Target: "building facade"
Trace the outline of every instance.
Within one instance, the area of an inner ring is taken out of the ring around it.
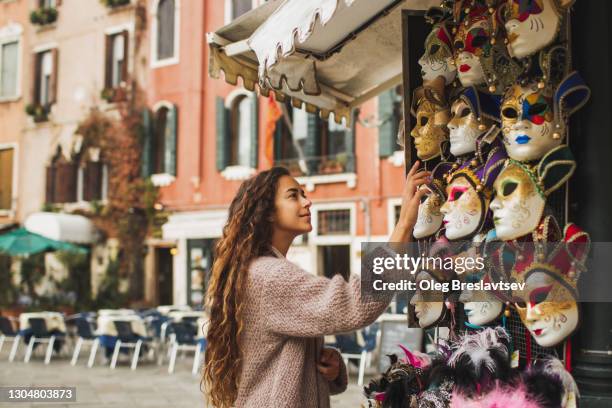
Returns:
[[[394,89],[367,103],[354,115],[353,122],[347,126],[325,121],[302,110],[279,104],[274,108],[268,99],[254,94],[239,86],[232,86],[208,76],[208,48],[202,39],[206,32],[211,32],[258,5],[258,1],[205,2],[196,6],[175,0],[174,7],[178,14],[174,28],[180,38],[177,56],[167,65],[150,65],[148,89],[152,108],[174,104],[178,113],[176,173],[153,173],[152,177],[161,186],[161,205],[172,214],[163,228],[163,239],[151,242],[147,266],[148,281],[153,288],[148,293],[162,292],[160,280],[166,284],[172,270],[172,302],[201,305],[211,265],[214,246],[227,219],[229,205],[241,182],[257,172],[278,165],[286,166],[304,187],[313,204],[313,231],[297,240],[287,256],[308,271],[322,275],[359,273],[361,241],[386,240],[394,224],[403,185],[404,170],[403,155],[396,143],[397,131],[401,113],[399,96]],[[272,118],[276,118],[272,147],[265,138]],[[153,32],[151,46],[161,48]],[[283,114],[277,119],[273,111],[279,108]],[[149,17],[155,22],[155,7]]]

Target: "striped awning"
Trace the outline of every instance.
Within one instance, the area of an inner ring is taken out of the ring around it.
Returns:
[[[379,93],[400,83],[402,78],[401,10],[425,10],[437,3],[432,0],[277,0],[270,1],[242,16],[208,36],[210,55],[209,74],[215,78],[223,76],[228,83],[236,85],[241,77],[244,87],[252,91],[257,89],[266,97],[271,90],[280,101],[290,98],[294,106],[301,107],[312,113],[318,111],[325,119],[333,112],[336,121],[349,120],[351,110]]]

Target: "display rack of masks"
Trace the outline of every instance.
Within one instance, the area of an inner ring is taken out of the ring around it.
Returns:
[[[571,375],[571,336],[579,325],[578,279],[585,271],[590,241],[587,233],[565,219],[565,186],[577,166],[568,144],[570,116],[586,104],[591,93],[578,72],[572,70],[569,19],[574,0],[449,0],[425,13],[432,30],[425,40],[424,55],[419,59],[423,84],[412,93],[410,112],[415,120],[410,136],[423,169],[432,173],[419,209],[414,234],[420,254],[485,258],[485,268],[472,270],[420,270],[414,280],[522,283],[521,291],[476,291],[424,293],[418,289],[411,295],[409,313],[411,324],[436,333],[440,327],[450,328],[447,340],[435,335],[432,354],[425,354],[403,350],[389,357],[390,368],[364,388],[371,407],[576,407],[579,393]]]

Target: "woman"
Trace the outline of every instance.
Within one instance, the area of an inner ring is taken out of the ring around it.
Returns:
[[[361,284],[359,276],[351,276],[347,283],[339,274],[332,279],[311,275],[287,260],[285,256],[293,240],[297,237],[312,230],[309,201],[297,181],[283,168],[275,167],[244,182],[230,206],[228,221],[218,244],[207,295],[207,305],[211,317],[207,335],[207,344],[203,380],[210,404],[216,408],[241,407],[329,407],[329,395],[342,392],[346,389],[346,370],[338,351],[322,348],[324,335],[353,331],[371,324],[387,307],[392,297],[386,296],[384,300],[366,302],[360,295]],[[399,220],[390,238],[390,242],[410,242],[420,200],[425,191],[416,188],[428,181],[429,172],[418,172],[418,161],[409,172],[404,189]]]

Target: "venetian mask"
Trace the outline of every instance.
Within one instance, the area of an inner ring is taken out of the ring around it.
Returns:
[[[454,63],[452,50],[450,36],[446,28],[443,24],[434,25],[432,30],[426,39],[425,44],[425,52],[419,60],[419,64],[422,70],[422,75],[423,81],[431,81],[441,76],[444,77],[446,84],[450,84],[456,77],[457,72]]]
[[[423,198],[418,209],[417,220],[414,229],[413,234],[416,239],[421,239],[435,234],[440,228],[442,224],[443,217],[440,210],[443,200],[439,195],[429,190],[428,189],[426,194]]]
[[[510,158],[521,161],[531,161],[538,160],[551,150],[561,144],[565,136],[567,118],[586,103],[591,92],[577,72],[573,72],[560,82],[554,91],[542,83],[536,84],[520,85],[516,84],[509,88],[504,97],[501,108],[502,124],[505,145]]]
[[[417,152],[418,158],[425,161],[430,160],[441,155],[442,151],[442,143],[448,139],[448,130],[447,125],[449,118],[449,109],[444,98],[444,79],[440,78],[437,80],[433,81],[432,87],[423,87],[416,90],[414,98],[417,107],[412,111],[416,118],[416,124],[411,132]]]
[[[441,320],[445,313],[444,296],[442,292],[437,292],[432,290],[428,290],[426,296],[420,288],[421,283],[420,282],[425,280],[434,281],[436,280],[427,272],[423,271],[416,276],[416,290],[409,303],[414,307],[415,315],[421,328],[428,328],[434,325]]]
[[[491,55],[492,47],[491,43],[492,31],[490,23],[487,17],[483,16],[471,20],[465,20],[469,23],[460,25],[454,38],[455,58],[459,80],[464,87],[480,85],[486,83],[486,77],[482,61],[482,59],[487,58]]]
[[[546,347],[553,347],[569,336],[577,327],[579,318],[578,307],[574,297],[569,288],[565,287],[548,272],[536,269],[527,277],[524,294],[521,298],[522,302],[516,305],[517,310],[522,321],[539,345]]]
[[[521,319],[538,344],[544,347],[552,347],[558,344],[570,335],[577,327],[579,320],[579,314],[577,302],[577,285],[579,276],[585,269],[585,261],[589,251],[590,239],[586,233],[573,224],[569,224],[565,229],[563,240],[559,242],[550,242],[544,245],[531,245],[528,250],[533,253],[522,251],[523,258],[531,258],[531,264],[522,270],[513,270],[513,279],[518,282],[524,282],[526,286],[523,290],[513,294],[517,300],[516,307]],[[555,223],[546,225],[553,233],[542,231],[544,235],[549,234],[555,235],[554,229],[558,229]]]
[[[508,43],[508,50],[511,56],[518,58],[524,58],[541,50],[553,42],[557,36],[561,22],[563,13],[575,0],[507,0],[504,16]]]
[[[547,152],[562,143],[562,136],[555,128],[552,95],[544,89],[538,89],[537,85],[526,86],[514,85],[509,90],[504,98],[501,109],[504,140],[509,157],[522,161],[530,161],[539,159]]]
[[[497,319],[502,313],[504,305],[494,294],[488,292],[482,291],[463,290],[458,300],[463,303],[465,316],[467,317],[469,323],[473,325],[480,326],[486,325]],[[467,274],[465,278],[467,282],[477,283],[483,280],[485,275],[484,271],[479,271]]]
[[[496,198],[490,203],[497,239],[507,241],[521,237],[533,231],[538,226],[544,211],[547,196],[565,183],[573,173],[576,165],[571,152],[567,146],[559,146],[546,154],[536,166],[530,166],[510,158],[494,183]]]
[[[514,239],[526,235],[536,228],[542,217],[545,206],[545,196],[538,192],[537,185],[532,182],[529,171],[519,163],[510,162],[499,175],[494,185],[496,195],[495,199],[491,202],[490,207],[493,212],[493,217],[497,238],[503,241]]]
[[[440,208],[445,200],[445,174],[451,169],[451,163],[443,162],[437,165],[432,171],[431,180],[426,186],[422,187],[426,189],[426,195],[423,197],[418,209],[417,220],[413,232],[413,236],[417,239],[421,239],[432,236],[437,233],[442,225],[443,217],[440,211]]]
[[[482,223],[486,209],[486,204],[481,198],[472,183],[465,177],[457,177],[447,186],[447,200],[441,208],[446,237],[451,240],[455,240],[469,237],[478,231]]]

